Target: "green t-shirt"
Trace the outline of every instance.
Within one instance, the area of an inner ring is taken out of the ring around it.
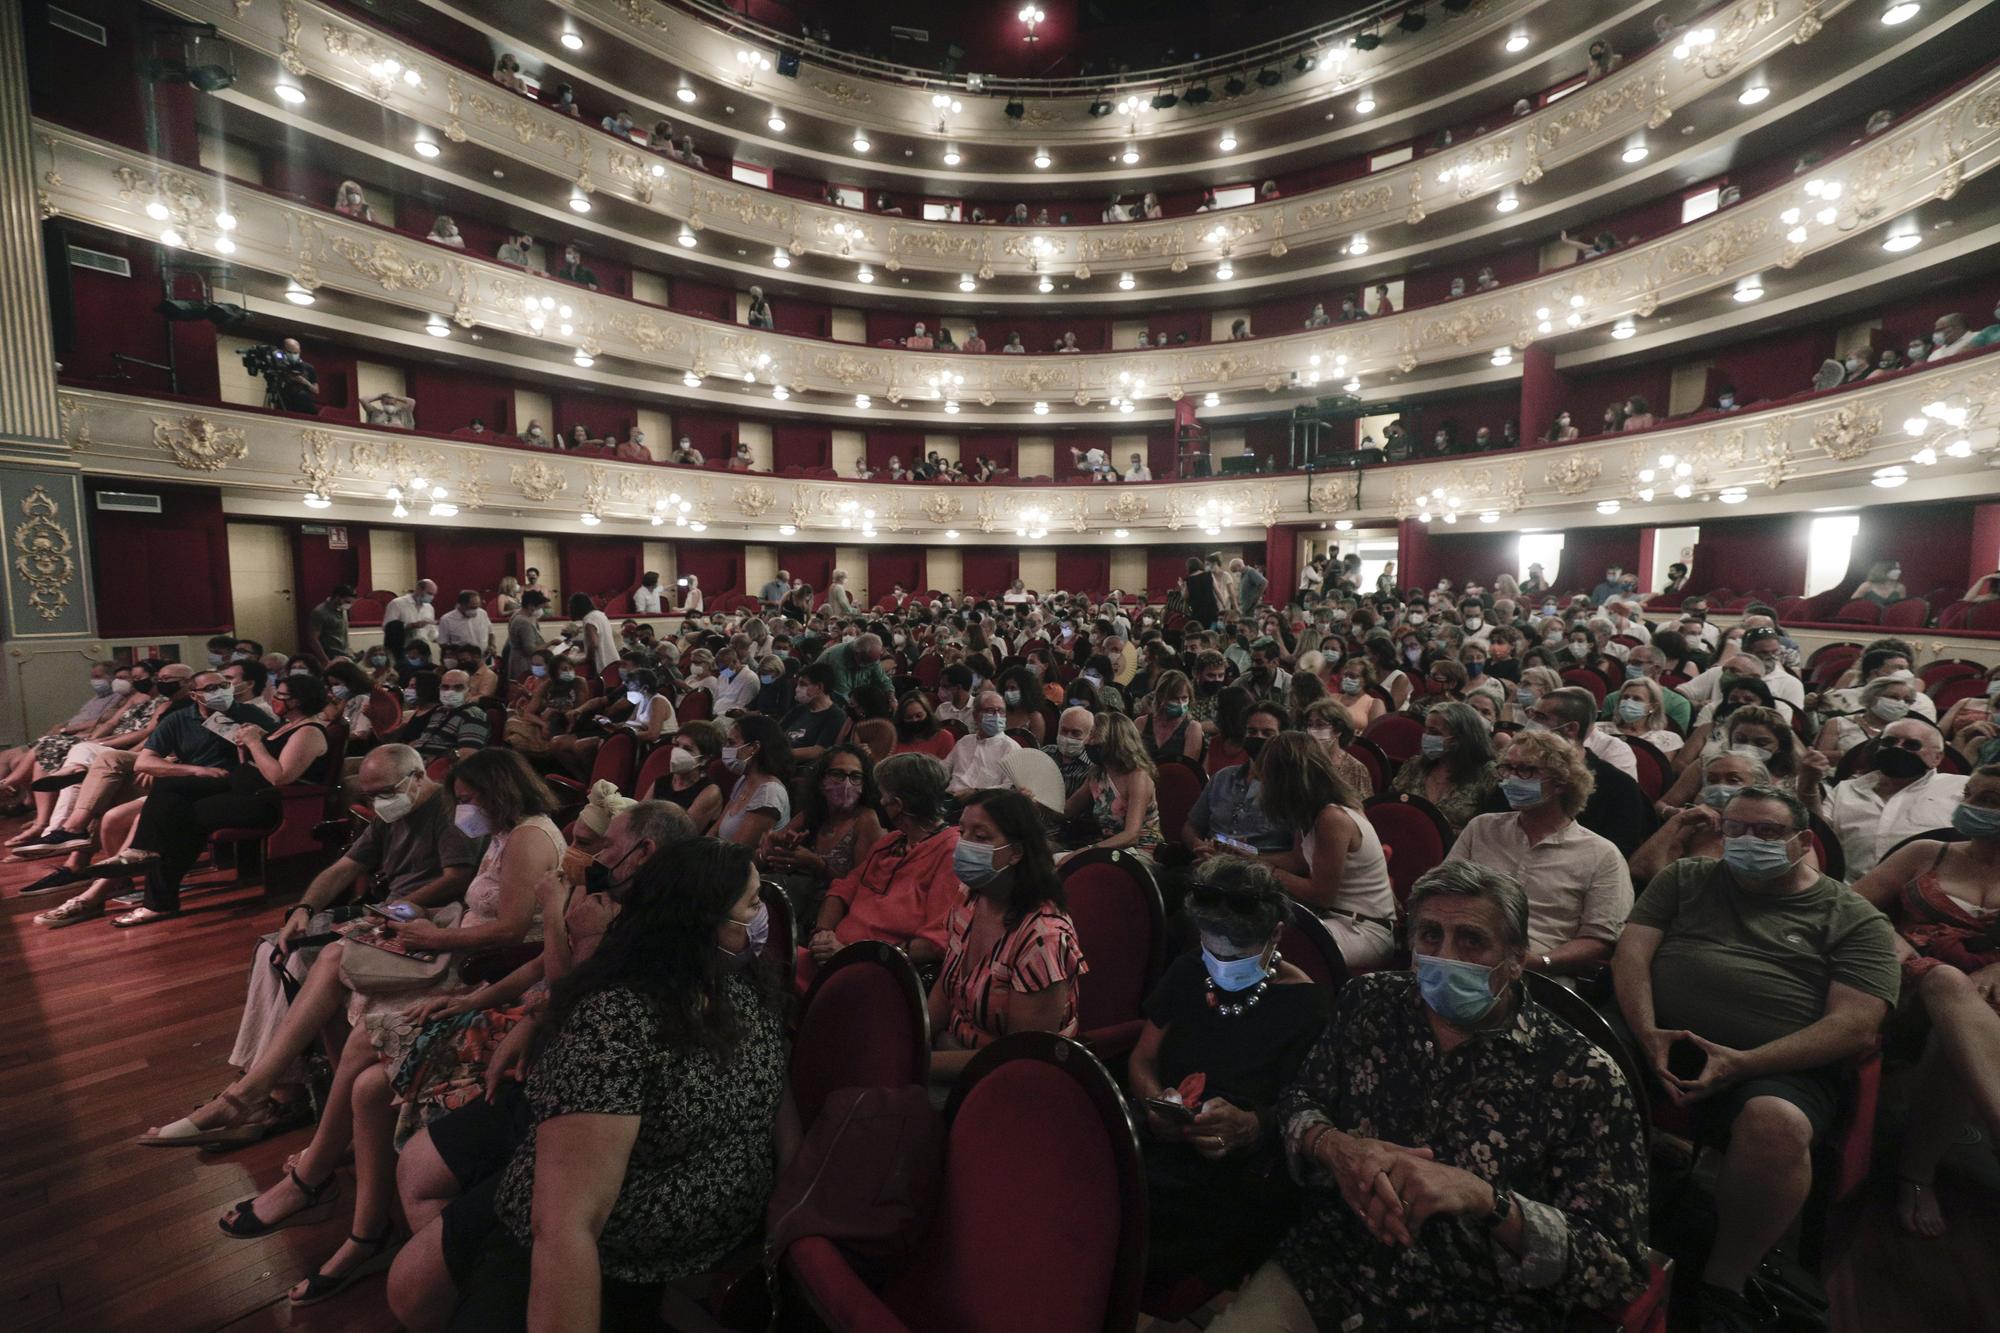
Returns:
[[[1686,1030],[1735,1049],[1751,1049],[1803,1029],[1824,1015],[1829,985],[1835,981],[1895,1004],[1901,976],[1889,919],[1840,881],[1823,876],[1804,893],[1770,896],[1743,891],[1715,859],[1692,858],[1675,861],[1654,878],[1636,903],[1627,923],[1664,931],[1651,971],[1656,1026]]]

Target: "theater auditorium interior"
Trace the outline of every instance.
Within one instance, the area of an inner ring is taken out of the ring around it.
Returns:
[[[1554,1333],[1893,1333],[2000,1328],[2000,193],[2000,5],[1974,0],[876,0],[0,0],[0,1328],[28,1330],[782,1330],[786,1333],[1267,1333],[1466,1329]]]

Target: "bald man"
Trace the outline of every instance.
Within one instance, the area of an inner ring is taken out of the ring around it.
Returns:
[[[489,738],[489,728],[484,710],[468,700],[470,677],[464,670],[453,669],[444,673],[440,681],[439,704],[433,711],[415,742],[415,748],[426,760],[442,757],[461,759],[484,747]]]
[[[1851,883],[1872,869],[1885,853],[1911,835],[1949,827],[1968,780],[1966,776],[1936,772],[1943,753],[1943,738],[1934,724],[1907,716],[1884,727],[1868,770],[1833,786],[1827,800],[1827,820],[1839,838],[1846,860],[1847,880]]]
[[[413,591],[390,601],[385,608],[383,618],[384,642],[393,659],[400,658],[405,641],[411,637],[435,642],[436,635],[436,613],[434,605],[437,587],[433,580],[423,579],[418,581]]]
[[[1088,776],[1092,766],[1085,753],[1096,720],[1090,709],[1079,706],[1067,708],[1061,713],[1055,739],[1041,747],[1043,752],[1055,760],[1062,775],[1066,797],[1074,794]]]
[[[961,799],[973,792],[987,788],[1013,786],[1003,764],[1006,757],[1020,748],[1017,742],[1005,735],[1006,707],[1001,694],[987,688],[977,696],[972,730],[955,744],[947,760],[948,792]]]

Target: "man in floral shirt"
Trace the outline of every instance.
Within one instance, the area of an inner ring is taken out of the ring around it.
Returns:
[[[1647,1160],[1636,1101],[1611,1057],[1529,999],[1518,984],[1527,945],[1527,898],[1516,880],[1474,862],[1448,862],[1417,881],[1408,903],[1414,972],[1377,972],[1346,984],[1327,1030],[1276,1108],[1292,1170],[1306,1188],[1302,1214],[1272,1259],[1252,1275],[1211,1333],[1309,1333],[1350,1329],[1564,1330],[1575,1307],[1617,1308],[1644,1290],[1648,1269],[1645,1235]]]

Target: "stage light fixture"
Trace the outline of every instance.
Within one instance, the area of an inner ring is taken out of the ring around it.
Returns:
[[[1282,81],[1282,73],[1274,67],[1266,66],[1260,70],[1256,76],[1256,81],[1259,85],[1266,88],[1275,86]]]
[[[1225,82],[1223,90],[1225,97],[1233,98],[1242,95],[1247,89],[1248,83],[1242,73],[1238,72],[1229,76]]]
[[[1163,110],[1170,109],[1178,104],[1180,99],[1177,93],[1170,90],[1162,90],[1151,99],[1150,104],[1155,110]]]
[[[1010,119],[1018,121],[1025,117],[1025,103],[1018,97],[1013,97],[1004,105],[1004,114]]]
[[[1354,50],[1365,52],[1370,52],[1380,47],[1382,39],[1378,31],[1372,29],[1358,34],[1353,38]]]
[[[1111,114],[1113,107],[1111,103],[1100,95],[1089,105],[1088,114],[1094,118],[1102,118]]]
[[[1183,101],[1190,105],[1203,105],[1212,100],[1213,93],[1208,83],[1204,81],[1189,88],[1183,96]]]
[[[1423,30],[1427,23],[1427,17],[1422,7],[1418,6],[1405,11],[1399,19],[1397,25],[1400,30],[1413,34]]]

